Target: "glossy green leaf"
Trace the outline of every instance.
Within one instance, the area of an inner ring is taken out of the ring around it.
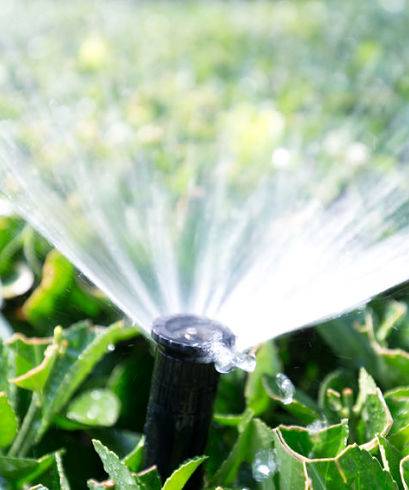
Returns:
[[[325,458],[334,458],[346,447],[349,431],[347,420],[345,420],[338,424],[320,429],[308,429],[300,427],[289,427],[281,426],[276,430],[280,432],[281,437],[292,450],[305,457],[310,459]]]
[[[3,392],[0,392],[0,447],[3,448],[9,446],[13,441],[16,435],[18,427],[18,420],[14,410],[9,401],[7,394]]]
[[[393,422],[392,416],[388,407],[383,397],[382,393],[376,385],[372,377],[362,368],[359,377],[359,395],[353,411],[361,416],[355,428],[358,440],[367,450],[372,449],[377,446],[378,441],[377,436],[384,436],[388,434],[392,426]]]
[[[14,482],[23,481],[21,482],[32,481],[41,475],[53,464],[54,458],[54,454],[48,454],[38,459],[38,460],[30,458],[20,458],[5,456],[0,456],[0,476]]]
[[[403,485],[404,490],[409,490],[409,455],[408,455],[403,458],[402,459],[400,463],[400,471],[401,481]]]
[[[99,441],[94,439],[92,442],[96,451],[100,457],[104,467],[104,470],[120,489],[135,490],[140,490],[141,487],[137,484],[133,476],[124,463],[120,460],[116,454],[111,451]]]
[[[207,456],[201,456],[192,459],[184,463],[172,473],[164,483],[163,490],[179,490],[183,488],[197,468],[207,459]]]
[[[400,476],[400,453],[397,448],[392,445],[387,439],[381,436],[378,436],[379,452],[380,452],[383,468],[390,473],[396,484],[398,485],[399,489],[403,489]]]
[[[142,490],[161,490],[162,486],[160,477],[156,467],[152,467],[145,470],[137,474],[137,480],[139,485]],[[180,486],[176,488],[184,488]]]
[[[339,455],[336,459],[331,461],[317,460],[306,463],[307,473],[311,480],[314,490],[327,490],[330,488],[336,490],[347,490],[351,489],[358,490],[378,489],[387,490],[397,490],[397,486],[389,473],[383,470],[378,460],[365,450],[354,445],[349,447]]]
[[[64,354],[58,357],[44,390],[42,405],[42,419],[37,436],[38,439],[45,431],[55,415],[64,407],[78,387],[108,350],[108,347],[122,340],[126,340],[138,335],[139,331],[134,327],[126,327],[120,322],[106,328],[91,327],[86,321],[64,331],[64,339],[67,344]]]
[[[212,478],[210,483],[225,486],[233,485],[236,480],[240,467],[243,463],[252,464],[257,452],[264,449],[268,450],[272,449],[273,439],[273,431],[259,419],[251,419],[243,429],[239,436],[230,453]]]
[[[68,419],[90,426],[103,426],[108,427],[114,425],[118,418],[120,410],[120,403],[117,397],[110,390],[104,389],[94,389],[82,393],[70,403],[67,409],[66,415]]]
[[[123,461],[126,465],[130,471],[135,472],[140,471],[143,460],[143,453],[145,440],[144,436],[142,436],[135,447],[128,455],[123,458]]]

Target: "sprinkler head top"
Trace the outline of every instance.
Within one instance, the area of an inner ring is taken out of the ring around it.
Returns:
[[[167,354],[180,359],[189,360],[194,362],[207,363],[213,362],[212,350],[212,346],[215,342],[219,343],[228,348],[232,348],[235,343],[235,337],[229,329],[221,324],[204,317],[200,317],[195,315],[185,315],[181,314],[165,317],[161,317],[154,322],[152,329],[152,337],[157,343],[159,348]]]

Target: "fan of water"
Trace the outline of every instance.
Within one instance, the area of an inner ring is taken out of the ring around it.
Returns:
[[[165,39],[172,27],[159,12],[140,15],[141,35],[146,37],[140,65],[152,74],[149,81],[140,73],[123,86],[117,79],[127,73],[110,69],[102,78],[74,77],[72,65],[52,67],[59,75],[41,74],[21,63],[26,48],[5,42],[9,72],[3,76],[9,103],[18,108],[18,116],[4,118],[0,159],[1,191],[10,199],[22,215],[147,332],[156,317],[184,312],[206,316],[227,325],[236,335],[239,349],[246,349],[269,338],[329,318],[363,304],[377,294],[409,279],[409,196],[407,82],[404,73],[406,47],[399,44],[408,16],[400,12],[398,2],[369,2],[345,7],[306,2],[317,19],[313,33],[288,29],[297,14],[291,4],[223,6],[219,3],[208,7],[219,23],[226,23],[226,29],[240,33],[241,41],[263,42],[274,49],[266,55],[250,43],[232,83],[238,92],[232,95],[224,86],[223,74],[202,81],[193,73],[185,38],[174,38],[174,50],[182,49],[183,56],[169,62],[165,78],[156,83],[160,91],[167,84],[174,88],[165,94],[169,103],[176,93],[181,100],[156,121],[132,126],[129,114],[134,89],[144,95],[147,83],[165,74],[151,69],[157,55],[148,52],[154,23]],[[103,35],[114,42],[122,31],[131,32],[128,18],[132,5],[114,3],[101,6]],[[185,94],[206,97],[200,116],[191,113],[182,100]],[[56,34],[45,30],[46,15],[34,47],[42,55],[41,46]],[[259,57],[274,57],[270,72],[256,64]],[[188,110],[187,120],[174,122],[173,116]],[[217,126],[217,134],[206,137],[206,125]],[[94,39],[99,56],[104,56],[104,46]],[[222,91],[225,98],[221,107],[214,102]],[[204,131],[195,131],[195,125],[200,118]],[[283,22],[281,28],[272,28],[277,17]]]

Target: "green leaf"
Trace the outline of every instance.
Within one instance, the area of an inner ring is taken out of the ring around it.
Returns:
[[[0,284],[0,295],[5,299],[11,299],[23,295],[29,291],[33,285],[34,281],[34,275],[30,268],[23,262],[19,262],[14,265],[11,271],[7,274],[6,278],[1,280],[3,281]]]
[[[106,328],[93,328],[86,322],[82,322],[64,331],[64,339],[67,344],[64,354],[57,359],[51,374],[44,389],[42,411],[42,419],[37,436],[37,441],[47,429],[54,416],[62,410],[72,395],[107,351],[109,346],[123,340],[129,339],[140,333],[136,327],[126,327],[120,322]]]
[[[3,392],[0,392],[0,447],[3,448],[9,446],[13,441],[16,435],[18,427],[18,420],[13,408],[10,403],[7,394]]]
[[[258,350],[256,356],[256,366],[253,372],[249,374],[247,380],[245,388],[245,396],[248,407],[253,411],[256,416],[264,412],[270,405],[270,399],[264,388],[263,381],[264,376],[274,376],[281,371],[281,365],[275,345],[271,340],[262,345]]]
[[[388,472],[383,470],[378,460],[367,451],[356,445],[350,445],[340,452],[336,457],[311,459],[293,450],[282,435],[282,428],[274,429],[274,438],[279,470],[278,478],[280,490],[303,490],[310,487],[316,490],[347,490],[351,489],[358,490],[378,489],[387,490],[396,490],[397,486]],[[303,441],[292,441],[292,445],[303,446]]]
[[[311,459],[324,458],[332,458],[337,456],[346,446],[349,432],[348,427],[348,422],[344,419],[341,423],[318,430],[311,430],[301,427],[291,427],[281,426],[277,429],[280,433],[281,437],[292,450],[303,456]]]
[[[55,362],[60,351],[60,347],[57,343],[53,343],[46,348],[42,362],[37,366],[17,377],[10,380],[10,382],[21,388],[41,393],[48,379]]]
[[[119,489],[134,490],[140,490],[141,487],[137,483],[124,463],[120,460],[116,454],[111,451],[98,440],[93,439],[92,442],[96,451],[100,457],[103,464],[104,469],[111,479]]]
[[[330,489],[339,490],[347,490],[351,489],[358,490],[378,489],[387,490],[397,490],[396,484],[389,473],[383,470],[378,460],[370,455],[367,451],[355,445],[351,445],[345,450],[334,460],[327,461],[323,460],[308,461],[306,464],[307,472],[311,480],[314,490],[326,490]]]
[[[54,459],[54,454],[48,454],[36,460],[31,458],[20,458],[5,456],[0,456],[0,476],[14,482],[22,481],[23,482],[31,482],[40,475],[44,473],[53,463]]]
[[[402,459],[400,463],[400,471],[401,481],[403,485],[404,490],[409,490],[409,455],[408,455],[403,458]]]
[[[15,376],[18,377],[37,367],[43,360],[45,352],[48,346],[52,344],[53,340],[52,338],[28,338],[21,334],[15,334],[4,344],[14,353],[15,371]]]
[[[146,490],[161,490],[162,486],[160,477],[156,467],[152,467],[147,469],[144,471],[137,474],[137,480],[139,485],[141,489]],[[176,488],[182,488],[181,486]]]
[[[203,463],[207,458],[207,456],[201,456],[192,459],[184,463],[172,473],[164,483],[163,490],[179,490],[183,488],[199,465]]]
[[[354,408],[354,413],[359,413],[360,417],[355,429],[356,434],[358,441],[362,444],[364,448],[370,450],[376,447],[378,443],[377,436],[386,436],[389,432],[392,426],[393,422],[392,416],[380,390],[376,385],[372,377],[362,368],[359,377],[359,386],[360,390],[356,404]]]
[[[396,448],[385,438],[381,436],[378,436],[379,449],[384,469],[389,472],[394,480],[397,484],[400,489],[403,489],[400,476],[400,454],[397,448]]]
[[[382,323],[378,328],[375,333],[377,341],[381,344],[386,341],[389,336],[393,330],[398,328],[404,318],[407,312],[407,307],[404,303],[396,301],[391,301],[387,303],[385,317]]]
[[[109,389],[94,389],[82,393],[69,404],[66,415],[68,419],[90,426],[103,426],[108,427],[114,425],[118,418],[120,410],[120,404],[118,398]]]
[[[277,478],[279,490],[304,490],[308,489],[308,476],[306,470],[305,458],[301,457],[292,451],[283,438],[279,429],[273,430],[274,439],[275,453],[279,470]]]
[[[245,462],[251,465],[258,451],[266,449],[268,450],[272,449],[273,439],[273,431],[259,419],[251,419],[242,430],[231,452],[212,478],[210,484],[215,485],[228,486],[233,484],[236,480],[240,467]]]
[[[145,440],[144,436],[142,436],[135,447],[128,455],[123,458],[123,461],[126,465],[130,471],[135,472],[139,471],[143,460],[143,453]]]
[[[52,461],[48,468],[35,478],[31,477],[30,480],[33,483],[40,483],[45,485],[53,490],[71,490],[68,482],[63,468],[61,452],[57,452],[52,455]]]
[[[48,254],[44,265],[41,283],[24,304],[23,311],[28,321],[41,333],[48,333],[50,327],[59,324],[67,326],[74,321],[83,318],[95,318],[105,307],[105,301],[83,290],[78,283],[74,266],[62,255],[57,250],[53,250]]]
[[[334,408],[331,399],[331,395],[327,392],[331,389],[331,393],[335,392],[339,394],[340,409],[342,409],[341,393],[345,388],[355,390],[356,386],[356,382],[351,372],[342,369],[338,369],[328,374],[321,383],[319,391],[319,406],[324,412],[327,418],[331,420],[338,419],[339,414],[337,412],[337,417],[334,417]],[[348,414],[344,414],[345,417]]]

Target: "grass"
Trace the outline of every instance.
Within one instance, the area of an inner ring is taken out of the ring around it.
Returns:
[[[41,488],[58,489],[105,488],[178,489],[200,463],[205,465],[207,487],[266,489],[403,489],[409,487],[409,296],[404,288],[371,303],[367,308],[321,326],[277,339],[258,347],[256,370],[250,376],[238,370],[222,377],[206,457],[187,462],[169,481],[160,483],[154,470],[142,473],[143,428],[152,364],[151,346],[138,329],[118,323],[118,311],[77,273],[72,265],[18,218],[0,216],[0,272],[3,307],[0,322],[3,338],[0,353],[0,486],[6,489]],[[189,181],[192,154],[198,167],[205,168],[217,153],[220,140],[226,141],[237,165],[237,176],[249,166],[262,173],[277,148],[291,148],[297,169],[318,138],[323,142],[322,167],[323,176],[342,166],[346,176],[358,171],[347,152],[358,144],[369,146],[374,134],[379,141],[372,163],[382,172],[392,172],[397,159],[388,146],[389,138],[404,116],[409,84],[402,68],[409,52],[401,40],[405,39],[407,12],[395,14],[372,2],[268,2],[152,3],[102,2],[98,6],[78,1],[63,4],[41,0],[29,3],[13,2],[0,21],[5,48],[1,63],[0,118],[14,122],[37,162],[47,168],[65,148],[38,144],[50,128],[38,125],[38,115],[53,98],[68,104],[75,115],[73,129],[80,151],[92,161],[113,159],[119,143],[126,154],[142,153],[164,173],[175,192],[182,195]],[[284,371],[296,388],[292,401],[287,400],[276,377]],[[352,17],[356,22],[354,35],[347,35]],[[343,144],[334,152],[330,143],[335,138]],[[267,475],[262,473],[257,461],[267,466]]]

